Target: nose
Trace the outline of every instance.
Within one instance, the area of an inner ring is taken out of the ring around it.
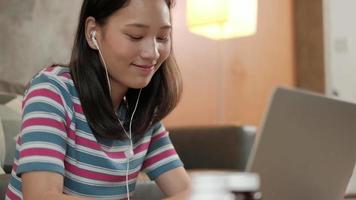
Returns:
[[[155,39],[151,40],[150,40],[145,43],[143,48],[142,49],[141,53],[141,57],[148,60],[155,61],[159,58],[160,55],[159,50],[159,45]]]

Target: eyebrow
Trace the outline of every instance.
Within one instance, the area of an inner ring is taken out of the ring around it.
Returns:
[[[124,26],[131,27],[145,28],[149,28],[149,26],[144,24],[137,23],[133,23],[131,24],[127,24]],[[170,29],[173,27],[170,25],[164,25],[159,28],[161,29]]]

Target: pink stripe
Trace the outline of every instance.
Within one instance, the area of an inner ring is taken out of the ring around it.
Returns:
[[[56,65],[49,65],[45,67],[44,72],[51,72],[55,69]]]
[[[67,78],[67,79],[71,79],[71,74],[67,72],[63,73],[62,72],[61,76]]]
[[[142,168],[146,168],[150,166],[163,159],[176,154],[176,151],[174,149],[170,149],[165,151],[164,151],[160,153],[145,160]]]
[[[73,104],[74,110],[74,111],[78,113],[83,114],[83,110],[81,105],[77,103],[75,103]]]
[[[17,171],[17,167],[18,167],[14,162],[12,169],[12,170],[16,172]]]
[[[67,162],[65,162],[65,166],[66,170],[78,176],[85,178],[102,181],[113,182],[121,182],[126,181],[126,176],[109,175],[107,174],[95,172],[83,169],[82,169]],[[137,178],[137,177],[139,173],[138,171],[128,175],[129,180]]]
[[[70,130],[71,121],[70,117],[69,117],[67,112],[65,112],[65,118],[67,129],[67,133],[68,131],[69,130]]]
[[[36,89],[29,92],[26,97],[24,101],[24,106],[28,100],[33,97],[40,97],[38,96],[47,97],[51,99],[54,100],[61,105],[63,105],[62,100],[59,94],[56,93],[48,89],[43,88],[41,89]]]
[[[150,143],[148,142],[141,144],[134,149],[134,153],[137,154],[144,151],[148,149]]]
[[[76,135],[75,139],[75,143],[84,147],[91,148],[89,149],[100,150],[98,151],[102,150],[99,144],[95,141],[90,140],[83,137],[81,137],[77,135]]]
[[[151,140],[151,143],[153,143],[157,141],[163,137],[167,134],[169,133],[165,130],[161,132],[160,133],[153,136]]]
[[[75,132],[76,131],[71,130],[73,129],[68,129],[67,134],[68,137],[74,141],[75,141],[77,136]]]
[[[9,188],[8,186],[6,193],[6,196],[10,198],[8,199],[15,200],[21,200],[21,198],[12,192]]]
[[[65,132],[66,130],[65,125],[61,122],[57,121],[53,119],[41,117],[36,117],[38,118],[32,118],[28,119],[23,122],[22,127],[23,129],[27,127],[38,125],[48,126],[53,127]]]
[[[60,152],[54,150],[42,148],[33,148],[29,149],[26,149],[20,152],[20,157],[37,156],[46,156],[53,157],[57,158],[61,160],[64,160],[64,154]]]
[[[107,155],[108,157],[118,159],[122,158],[120,159],[126,158],[125,153],[123,152],[108,152],[104,150],[103,150]]]
[[[106,153],[106,155],[112,158],[126,158],[125,153],[123,152],[109,152],[104,150],[97,141],[93,141],[86,138],[82,137],[78,135],[73,131],[70,130],[68,134],[69,138],[71,138],[77,144],[84,147],[95,150],[100,151],[102,151]]]

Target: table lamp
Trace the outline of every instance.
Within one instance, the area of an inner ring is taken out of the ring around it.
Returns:
[[[187,0],[187,21],[188,29],[193,33],[215,40],[227,39],[252,35],[256,32],[257,22],[257,7],[258,5],[257,0]]]

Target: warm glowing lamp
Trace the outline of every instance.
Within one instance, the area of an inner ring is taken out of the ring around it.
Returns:
[[[242,37],[252,35],[256,32],[257,22],[257,0],[187,0],[187,22],[189,30],[194,33],[205,37],[217,40],[222,39],[227,39],[237,37]]]

